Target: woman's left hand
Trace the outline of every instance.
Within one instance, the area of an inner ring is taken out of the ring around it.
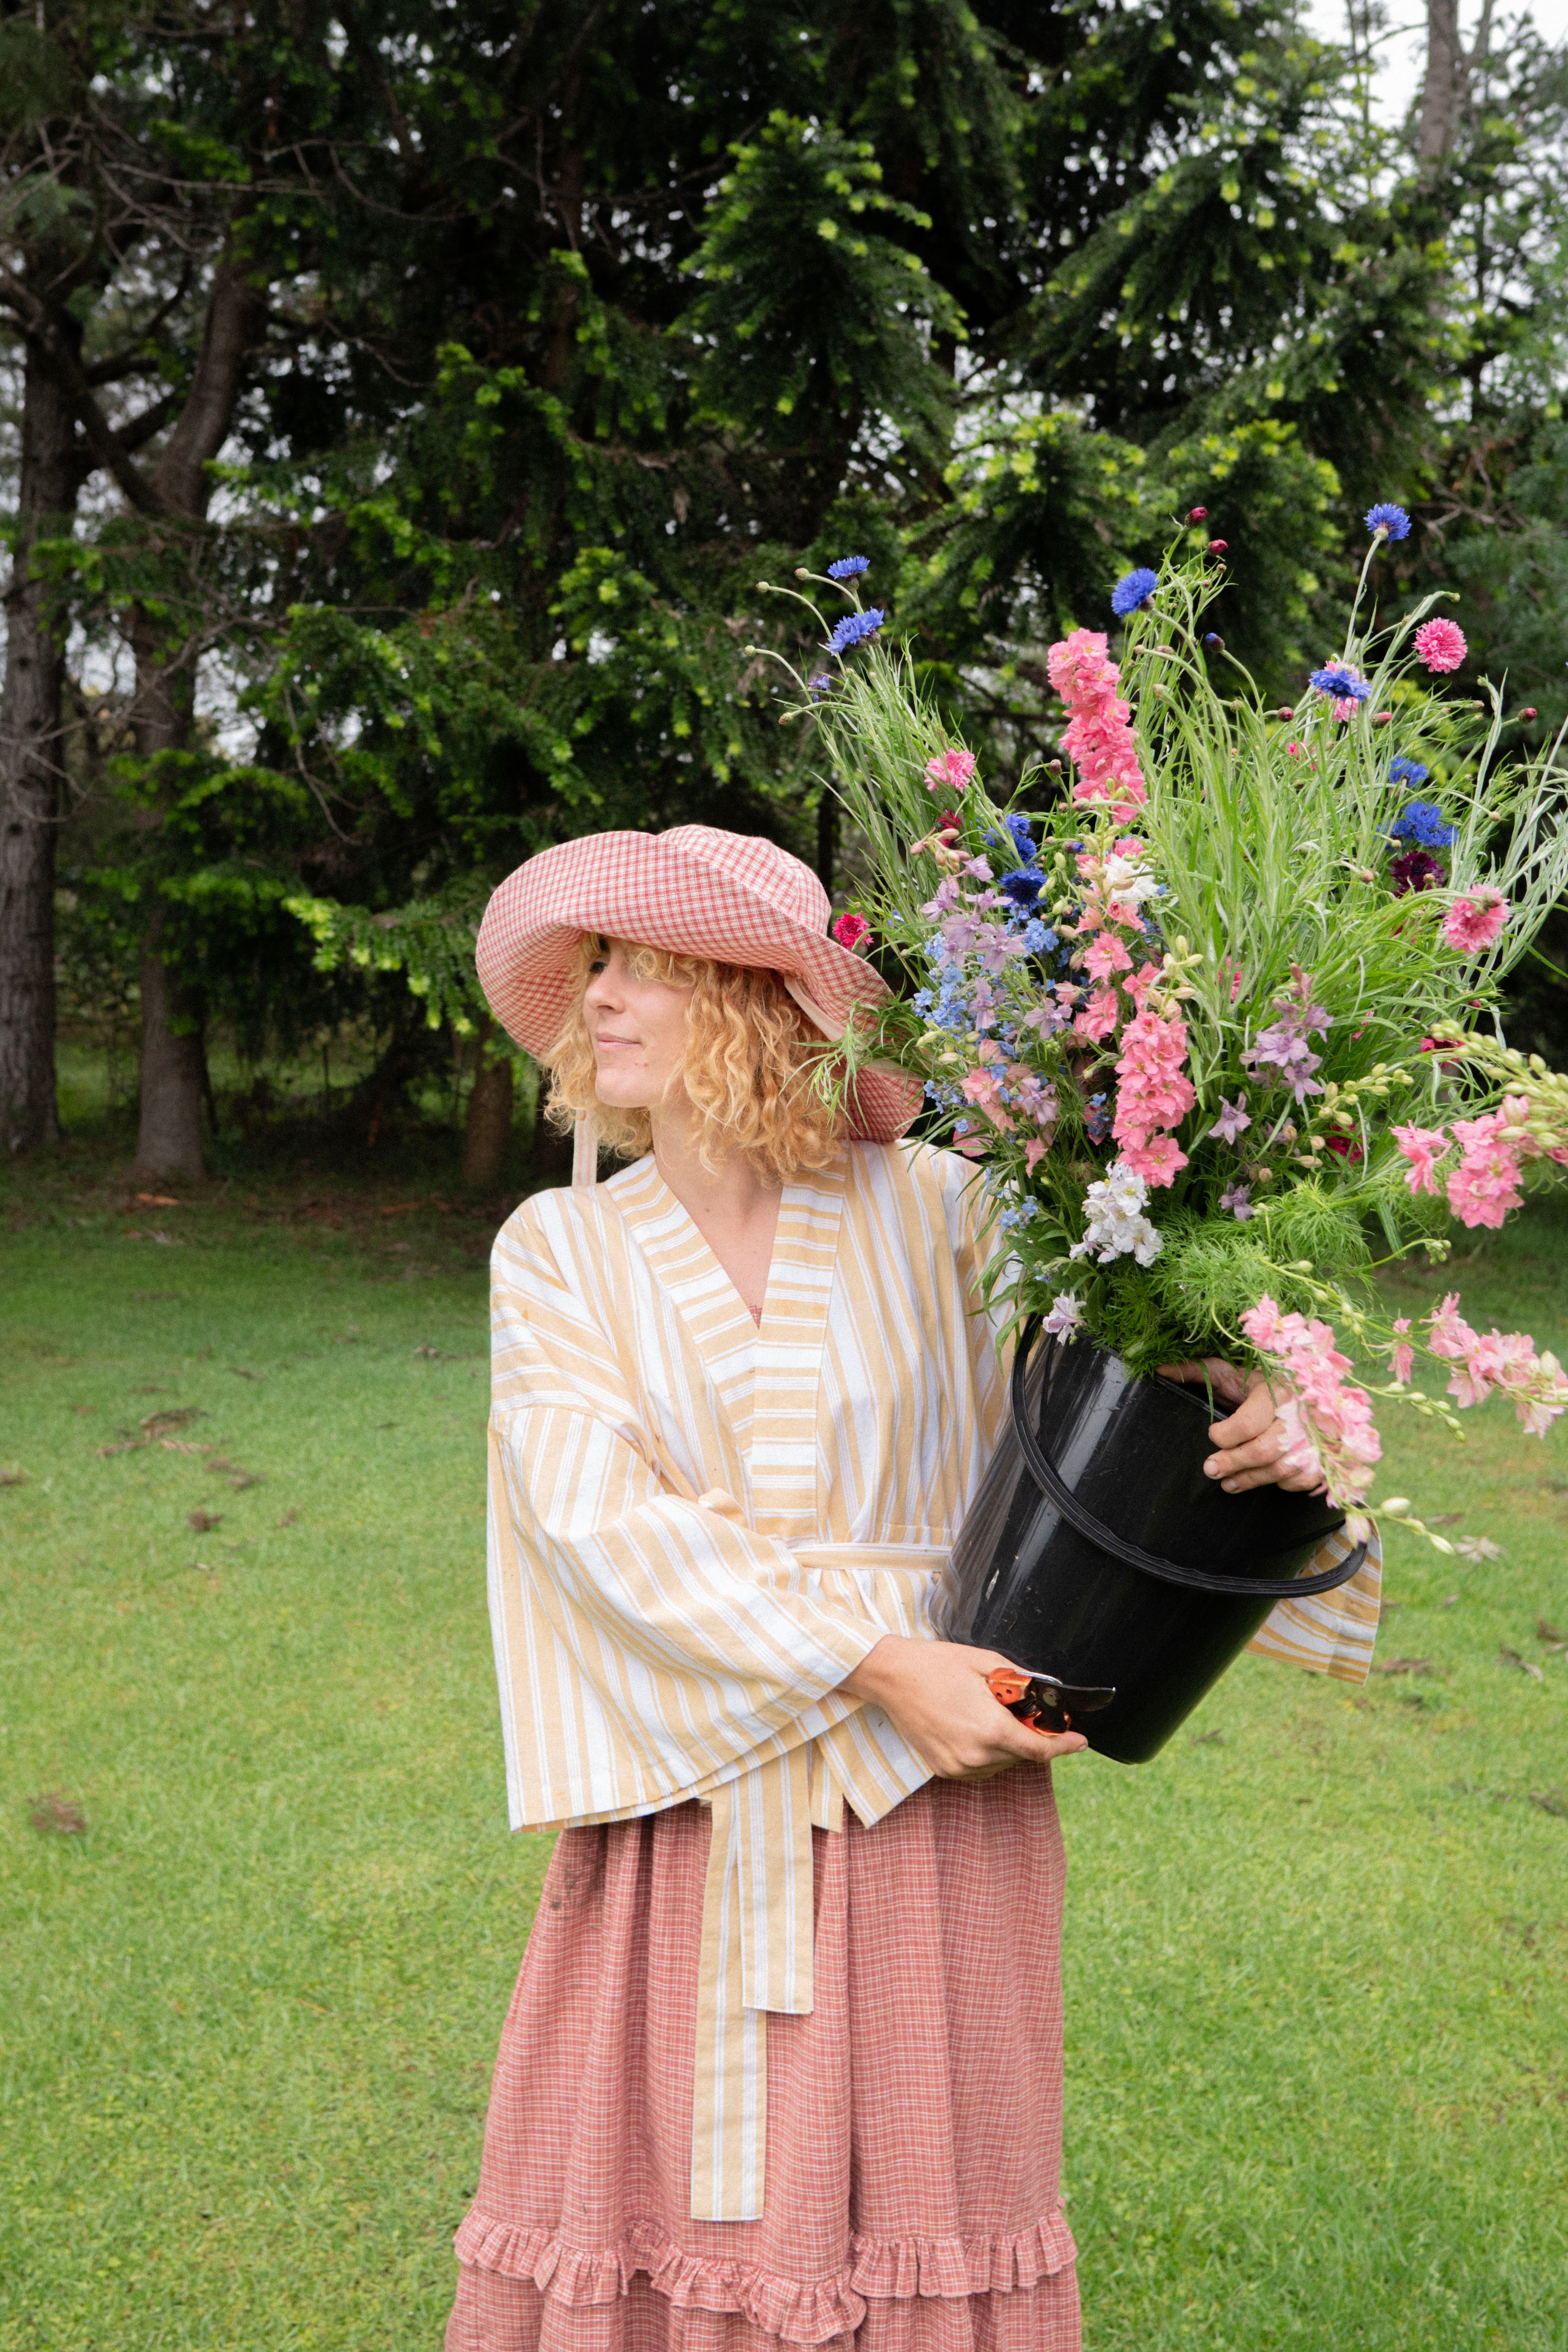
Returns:
[[[1266,1374],[1258,1368],[1248,1372],[1223,1360],[1211,1358],[1203,1361],[1160,1367],[1162,1376],[1186,1382],[1207,1381],[1216,1398],[1238,1408],[1226,1418],[1210,1424],[1210,1436],[1217,1450],[1205,1465],[1205,1475],[1221,1482],[1226,1493],[1238,1493],[1274,1483],[1291,1492],[1312,1491],[1322,1485],[1320,1475],[1289,1468],[1283,1464],[1287,1433],[1277,1416],[1275,1400]]]

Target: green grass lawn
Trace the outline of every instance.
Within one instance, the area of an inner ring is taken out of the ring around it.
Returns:
[[[0,1416],[0,2346],[7,2352],[436,2347],[451,2287],[449,2234],[474,2184],[489,2065],[549,1845],[508,1835],[483,1587],[484,1222],[430,1195],[228,1189],[177,1209],[130,1202],[79,1144],[62,1169],[5,1181]],[[1360,1692],[1245,1659],[1161,1759],[1136,1770],[1086,1757],[1058,1776],[1069,1839],[1068,2194],[1082,2261],[1089,2352],[1568,2346],[1568,1659],[1537,1628],[1568,1625],[1568,1444],[1528,1440],[1489,1411],[1460,1446],[1426,1426],[1394,1427],[1397,1479],[1425,1509],[1507,1547],[1502,1560],[1469,1567],[1394,1537],[1382,1660],[1421,1662]],[[1455,1270],[1473,1320],[1519,1322],[1568,1354],[1568,1226],[1539,1213]]]

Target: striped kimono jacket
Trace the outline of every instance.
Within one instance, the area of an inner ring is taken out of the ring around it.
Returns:
[[[1005,1402],[1005,1372],[984,1314],[972,1312],[987,1255],[973,1168],[957,1156],[907,1143],[847,1146],[827,1170],[785,1187],[760,1328],[649,1157],[595,1187],[544,1192],[528,1199],[501,1230],[494,1253],[489,1544],[489,1590],[512,1826],[552,1827],[620,1820],[699,1798],[713,1809],[698,2002],[691,2208],[694,2219],[755,2219],[763,2211],[767,2012],[812,2009],[812,1829],[840,1830],[846,1801],[863,1823],[878,1822],[931,1775],[887,1717],[837,1687],[884,1633],[934,1636],[940,1572],[989,1458]],[[1353,1680],[1364,1678],[1376,1617],[1376,1559],[1342,1591],[1277,1610],[1254,1645]]]

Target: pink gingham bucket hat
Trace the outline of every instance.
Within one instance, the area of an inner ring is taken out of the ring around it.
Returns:
[[[876,1010],[892,993],[869,964],[829,938],[830,899],[809,866],[772,842],[703,825],[686,825],[658,835],[621,830],[559,844],[529,859],[500,886],[489,902],[475,948],[479,977],[495,1016],[518,1044],[537,1058],[549,1049],[569,1011],[576,982],[578,945],[585,933],[624,940],[677,953],[774,971],[815,1026],[828,1039],[842,1038],[858,1010]],[[905,1131],[921,1103],[919,1082],[885,1065],[861,1071],[849,1097],[847,1132],[853,1139],[889,1143]]]

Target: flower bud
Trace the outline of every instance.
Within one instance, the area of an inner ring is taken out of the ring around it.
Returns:
[[[1192,522],[1197,522],[1206,520],[1208,511],[1206,507],[1200,505],[1194,507],[1190,510],[1188,520]]]
[[[1211,539],[1208,543],[1208,551],[1217,554],[1221,554],[1226,551],[1228,542],[1221,539]]]
[[[1404,1516],[1410,1512],[1412,1506],[1410,1498],[1403,1496],[1392,1496],[1384,1500],[1380,1507],[1383,1512],[1391,1516]]]

